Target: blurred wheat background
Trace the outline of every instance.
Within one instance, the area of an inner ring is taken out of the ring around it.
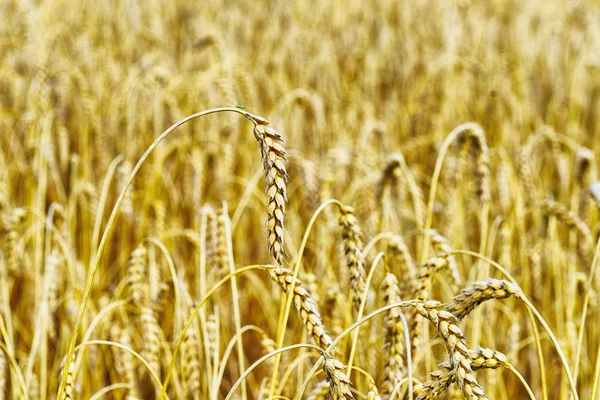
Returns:
[[[600,152],[600,4],[592,0],[391,1],[125,1],[1,0],[0,17],[0,398],[61,399],[444,399],[600,399],[600,274],[596,265],[600,198],[596,159]],[[143,154],[159,135],[186,116],[219,107],[228,107],[179,125],[134,169]]]

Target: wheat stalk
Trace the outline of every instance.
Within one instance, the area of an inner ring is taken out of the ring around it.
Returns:
[[[0,350],[0,399],[5,399],[8,387],[8,382],[10,378],[10,372],[8,368],[8,362],[6,354],[4,350]]]

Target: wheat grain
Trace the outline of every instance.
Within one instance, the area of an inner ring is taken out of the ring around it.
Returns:
[[[75,371],[75,367],[76,363],[74,362],[71,363],[67,371],[65,371],[65,362],[66,358],[63,358],[61,363],[60,374],[61,378],[66,373],[66,381],[65,388],[63,394],[62,400],[75,400],[76,396],[76,391],[74,377]]]

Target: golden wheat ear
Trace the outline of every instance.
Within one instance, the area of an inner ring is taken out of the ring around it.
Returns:
[[[279,132],[269,126],[269,122],[265,119],[259,116],[255,116],[248,113],[247,117],[255,123],[254,132],[255,137],[259,143],[261,150],[266,185],[267,201],[267,218],[269,251],[279,266],[283,265],[284,247],[284,220],[286,211],[287,195],[287,186],[288,176],[285,164],[287,160],[287,154],[282,145],[283,140]]]
[[[347,368],[344,364],[333,358],[326,356],[326,357],[323,367],[326,377],[326,379],[329,384],[329,395],[331,400],[353,400],[355,399],[350,389],[351,382],[347,375],[343,371]]]
[[[293,295],[293,303],[303,321],[308,334],[312,337],[316,345],[326,351],[333,342],[323,324],[321,316],[318,310],[318,306],[300,280],[296,279],[294,280],[293,271],[285,268],[275,268],[270,271],[271,278],[277,282],[284,292],[289,295]],[[294,281],[294,291],[289,293]]]

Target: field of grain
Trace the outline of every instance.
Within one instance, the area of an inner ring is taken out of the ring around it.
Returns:
[[[600,399],[600,186],[596,159],[600,154],[600,4],[592,0],[389,0],[285,1],[0,0],[0,399],[170,399],[217,400],[302,399],[367,400],[444,399]]]

